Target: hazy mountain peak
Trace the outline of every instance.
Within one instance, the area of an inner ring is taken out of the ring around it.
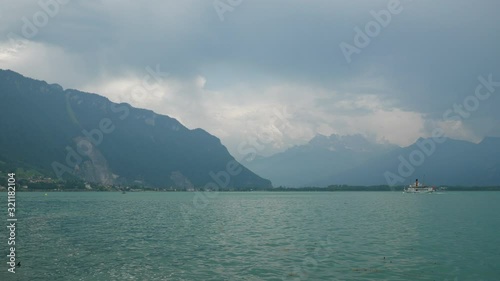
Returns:
[[[309,145],[316,146],[321,146],[321,147],[326,145],[329,144],[329,137],[325,135],[320,134],[316,134],[308,143]]]
[[[355,167],[363,163],[369,159],[397,147],[393,145],[381,144],[371,140],[360,134],[342,136],[337,134],[327,136],[320,134],[316,134],[307,144],[291,148],[283,152],[267,157],[257,159],[247,164],[252,170],[266,177],[271,178],[276,185],[293,186],[305,186],[313,184],[327,185],[331,176]]]
[[[316,148],[320,148],[327,149],[331,151],[343,150],[362,151],[370,151],[380,145],[376,143],[369,140],[364,136],[360,134],[348,135],[342,135],[334,134],[327,136],[321,134],[317,134],[314,138],[309,141],[308,145]]]

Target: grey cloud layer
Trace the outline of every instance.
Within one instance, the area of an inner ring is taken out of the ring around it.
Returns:
[[[199,94],[187,93],[193,87],[188,85],[179,88],[175,95],[184,95],[170,100],[199,99],[190,115],[200,111],[199,116],[177,116],[189,123],[207,118],[215,111],[206,108],[215,104],[207,100],[205,91],[218,92],[217,102],[235,107],[234,96],[246,102],[256,100],[256,104],[272,104],[300,108],[294,103],[305,99],[293,97],[302,93],[292,93],[288,96],[269,90],[278,85],[303,85],[302,95],[314,96],[305,111],[334,111],[329,118],[295,112],[303,118],[291,121],[308,123],[313,133],[324,121],[335,125],[334,130],[340,133],[348,131],[344,120],[334,118],[338,115],[347,116],[374,114],[365,96],[376,96],[378,108],[420,113],[427,119],[439,121],[444,111],[474,92],[478,76],[492,74],[500,82],[500,37],[500,19],[497,14],[500,5],[498,1],[401,1],[402,10],[360,54],[354,54],[352,63],[347,63],[339,47],[341,41],[352,44],[356,26],[362,28],[374,18],[369,12],[385,9],[390,1],[305,1],[301,0],[273,1],[244,1],[220,21],[211,1],[81,1],[69,1],[32,40],[37,44],[30,51],[31,56],[52,56],[51,66],[47,66],[48,61],[42,58],[28,61],[20,57],[0,60],[0,67],[18,69],[26,75],[61,83],[66,87],[79,87],[98,90],[104,82],[133,74],[140,76],[145,66],[158,64],[179,83],[190,84],[200,76],[207,80]],[[1,7],[1,30],[3,46],[8,45],[7,33],[12,32],[21,34],[24,16],[30,19],[40,7],[32,1],[10,1]],[[492,97],[477,110],[472,117],[464,121],[464,126],[477,135],[499,134],[493,125],[500,117],[499,98]],[[243,85],[256,91],[234,91]],[[360,98],[368,103],[352,107]],[[351,97],[351,105],[343,97]],[[317,88],[326,93],[318,95]]]

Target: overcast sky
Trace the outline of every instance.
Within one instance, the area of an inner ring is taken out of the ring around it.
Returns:
[[[13,70],[30,77],[103,95],[116,102],[125,102],[176,118],[189,128],[202,128],[219,137],[237,159],[243,158],[237,147],[253,138],[259,141],[259,153],[267,155],[293,145],[305,143],[316,134],[362,134],[376,141],[408,145],[421,136],[426,137],[437,127],[443,128],[450,137],[478,142],[485,136],[500,136],[500,87],[490,96],[481,100],[473,98],[480,76],[500,82],[500,0],[471,1],[467,0],[420,1],[370,0],[349,1],[261,0],[177,0],[146,1],[118,0],[99,1],[67,0],[16,1],[0,0],[0,68]],[[462,118],[444,120],[442,114],[465,101],[470,103]],[[162,71],[158,84],[149,78],[147,95],[139,95],[145,75],[157,70]]]

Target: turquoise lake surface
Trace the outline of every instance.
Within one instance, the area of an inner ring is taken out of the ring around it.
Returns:
[[[258,192],[210,193],[206,205],[200,206],[193,204],[194,193],[139,192],[123,194],[116,192],[54,192],[45,194],[38,193],[17,193],[16,262],[20,260],[22,265],[14,274],[7,272],[8,237],[7,222],[7,194],[2,192],[4,226],[0,234],[3,260],[0,280],[190,280],[495,280],[500,280],[500,192],[448,192],[433,194],[405,194],[397,192]]]

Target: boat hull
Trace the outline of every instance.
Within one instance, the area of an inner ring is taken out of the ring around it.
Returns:
[[[426,187],[418,188],[411,187],[404,189],[404,192],[407,193],[430,193],[435,192],[435,189],[431,187]]]

